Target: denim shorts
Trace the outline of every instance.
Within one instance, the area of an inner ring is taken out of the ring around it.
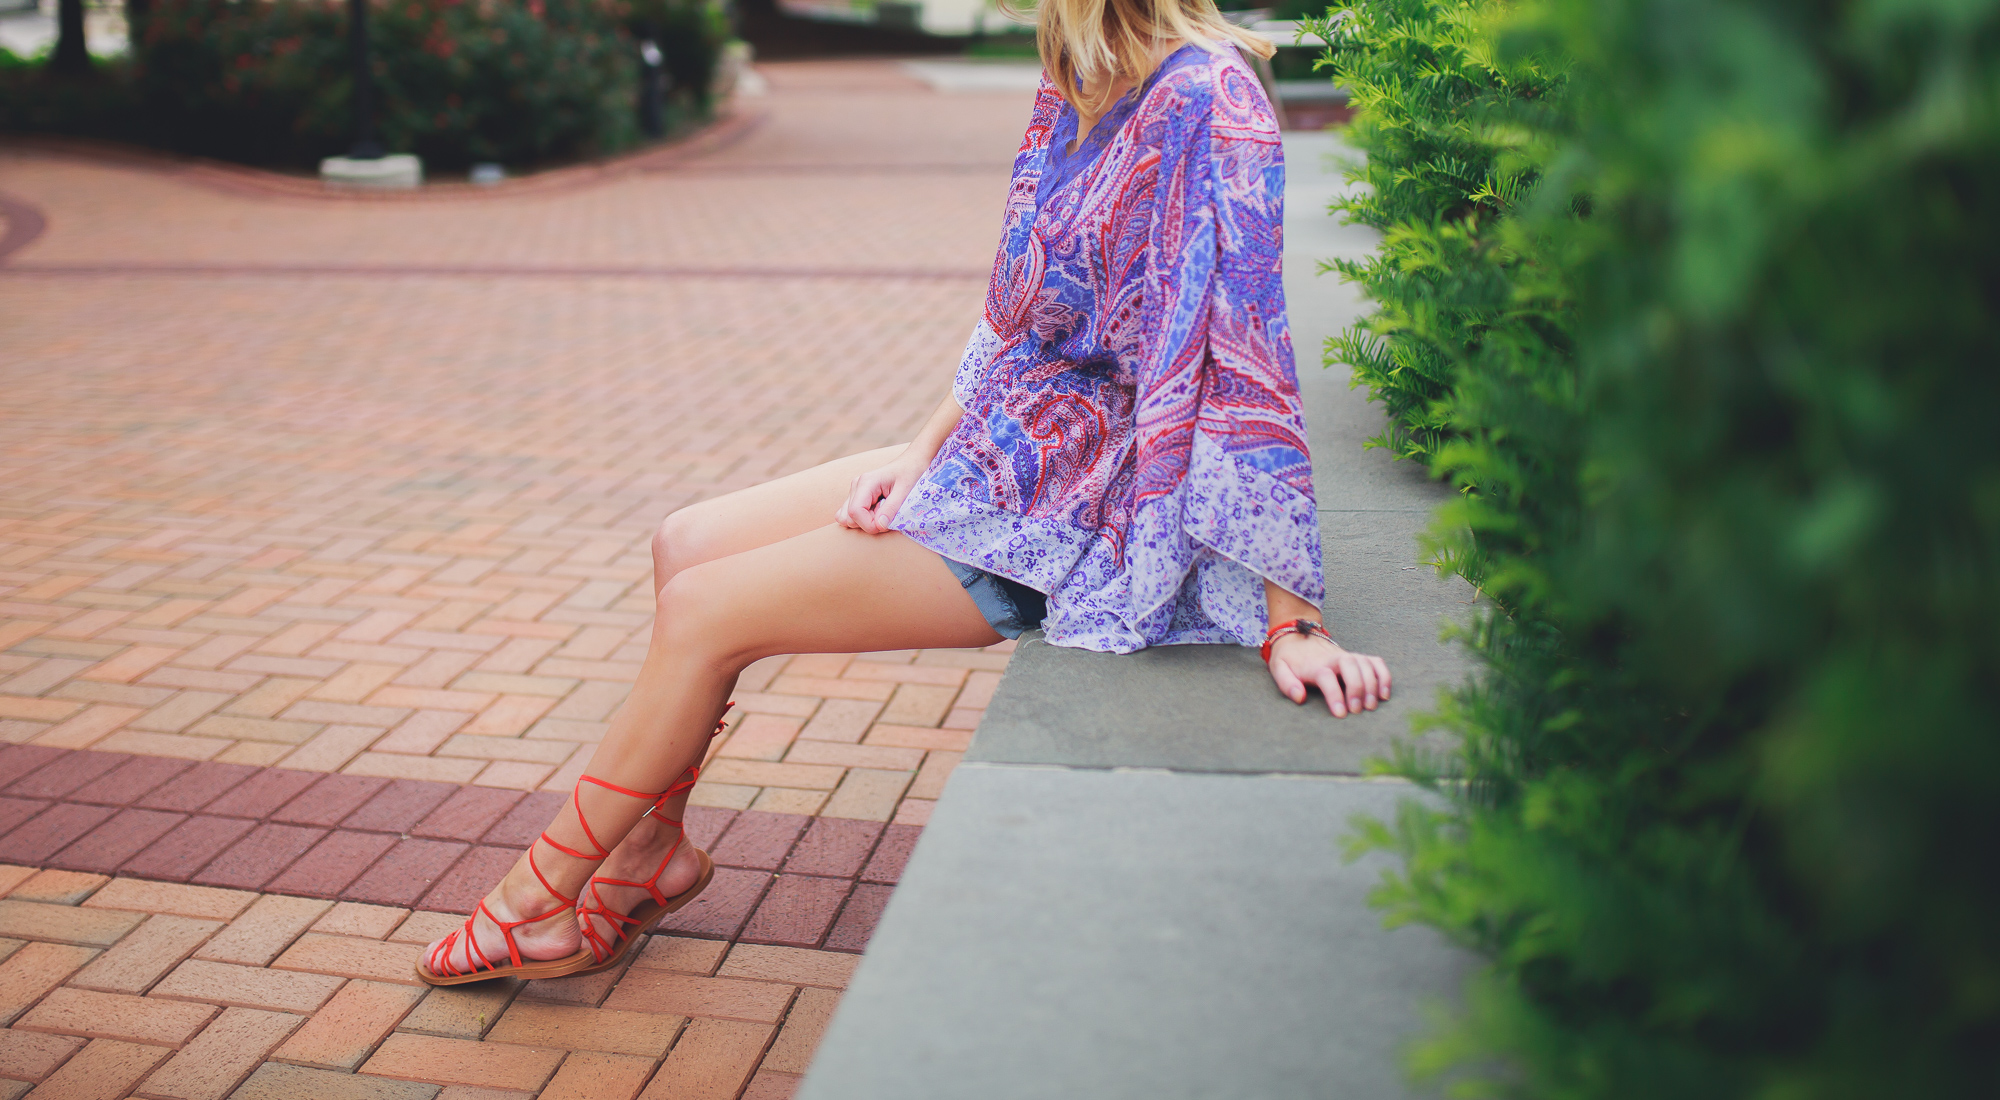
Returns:
[[[1039,627],[1046,615],[1046,597],[1043,593],[1014,581],[945,557],[945,562],[991,626],[1004,638],[1017,638],[1027,630]]]

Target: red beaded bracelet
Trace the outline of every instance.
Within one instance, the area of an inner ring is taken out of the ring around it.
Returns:
[[[1277,638],[1286,634],[1295,633],[1321,638],[1338,645],[1322,623],[1304,618],[1300,618],[1272,626],[1260,650],[1262,659],[1267,663],[1270,659],[1272,647]]]

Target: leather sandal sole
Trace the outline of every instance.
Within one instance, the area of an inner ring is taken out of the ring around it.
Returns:
[[[420,981],[432,986],[452,986],[507,977],[514,977],[528,980],[563,977],[577,974],[590,967],[594,960],[587,946],[568,956],[552,960],[531,960],[519,966],[505,965],[461,975],[437,975],[427,970],[421,962],[414,965],[415,974]]]
[[[625,931],[613,953],[603,961],[593,963],[575,972],[581,974],[598,972],[615,966],[627,956],[642,937],[642,932],[661,916],[674,912],[691,902],[709,885],[714,876],[715,866],[706,852],[698,848],[693,849],[700,862],[701,870],[695,883],[687,890],[669,899],[664,905],[651,901],[650,897],[628,915],[635,923],[620,926]],[[586,946],[584,954],[591,954]]]

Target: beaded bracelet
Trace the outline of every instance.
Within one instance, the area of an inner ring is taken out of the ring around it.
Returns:
[[[1332,636],[1320,622],[1303,618],[1293,620],[1272,626],[1260,650],[1262,658],[1267,664],[1270,659],[1272,646],[1279,637],[1293,633],[1322,638],[1337,645]]]

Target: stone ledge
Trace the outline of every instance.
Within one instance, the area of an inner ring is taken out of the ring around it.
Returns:
[[[798,1100],[994,1100],[1044,1096],[1142,1100],[1235,1096],[1386,1100],[1411,1096],[1401,1065],[1403,1044],[1420,1029],[1426,1005],[1449,1002],[1471,963],[1428,928],[1388,929],[1365,901],[1389,860],[1378,854],[1347,864],[1338,853],[1353,814],[1390,815],[1415,789],[1394,781],[1201,775],[968,764],[956,773],[806,1078]]]

